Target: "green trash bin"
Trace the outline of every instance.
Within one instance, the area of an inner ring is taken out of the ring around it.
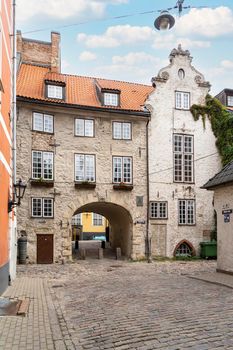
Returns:
[[[201,257],[206,259],[210,257],[213,258],[217,258],[217,242],[215,241],[210,241],[208,242],[202,242],[200,243],[201,249]]]

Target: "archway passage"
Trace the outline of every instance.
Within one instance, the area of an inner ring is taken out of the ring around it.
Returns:
[[[114,251],[117,247],[121,248],[122,255],[128,258],[131,256],[132,232],[132,228],[133,222],[130,213],[126,209],[121,206],[117,205],[113,203],[105,202],[92,202],[84,205],[76,210],[73,215],[74,216],[81,213],[93,213],[98,214],[107,219],[106,231],[107,241],[109,241],[109,245]]]

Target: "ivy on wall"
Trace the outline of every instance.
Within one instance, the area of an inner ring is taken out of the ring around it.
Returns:
[[[233,160],[233,114],[227,111],[225,107],[215,98],[207,94],[206,99],[206,105],[203,106],[195,104],[191,106],[190,110],[192,114],[195,121],[200,120],[198,119],[202,118],[203,125],[205,129],[206,117],[210,120],[213,132],[217,139],[216,144],[222,159],[223,166]]]

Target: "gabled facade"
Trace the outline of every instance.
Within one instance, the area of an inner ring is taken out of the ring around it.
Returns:
[[[105,216],[110,225],[110,240],[112,248],[120,247],[124,256],[135,258],[145,257],[145,242],[147,235],[147,127],[150,115],[142,106],[154,87],[123,82],[61,74],[59,68],[59,63],[56,67],[52,62],[59,62],[59,49],[51,51],[54,36],[51,43],[41,43],[42,46],[47,48],[47,54],[35,63],[36,52],[40,43],[21,38],[24,45],[19,53],[21,60],[18,76],[17,104],[18,108],[17,140],[18,144],[18,172],[28,184],[26,195],[19,209],[18,232],[26,234],[28,238],[28,254],[30,262],[52,262],[71,258],[72,218],[77,213],[92,212]],[[23,47],[28,48],[27,41],[36,47],[30,58],[30,49],[25,55]],[[56,57],[51,56],[52,51]]]
[[[171,52],[169,65],[159,71],[158,76],[151,80],[155,88],[147,101],[146,106],[151,112],[151,119],[149,135],[149,180],[150,205],[149,209],[150,221],[151,250],[152,256],[164,256],[171,257],[175,255],[194,255],[199,253],[199,243],[204,240],[209,239],[213,224],[213,192],[207,192],[200,188],[220,167],[220,158],[215,144],[216,140],[213,133],[208,119],[204,127],[202,120],[195,121],[190,111],[190,107],[194,104],[203,104],[210,87],[209,83],[205,81],[204,76],[191,65],[192,60],[189,51],[184,51],[180,46]]]

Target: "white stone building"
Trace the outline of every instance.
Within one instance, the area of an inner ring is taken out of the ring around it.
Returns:
[[[150,96],[146,105],[151,112],[151,118],[149,140],[149,175],[150,183],[149,190],[150,206],[149,210],[150,218],[151,251],[153,255],[172,257],[177,254],[190,254],[194,255],[199,253],[199,243],[209,238],[213,225],[213,192],[208,192],[200,188],[206,181],[220,169],[220,160],[215,143],[216,141],[212,131],[210,122],[207,118],[205,127],[201,119],[195,122],[189,108],[194,104],[204,104],[206,96],[210,88],[209,82],[205,82],[204,76],[191,65],[192,60],[189,51],[184,51],[180,46],[171,52],[169,65],[159,71],[158,76],[152,79],[155,89]]]

